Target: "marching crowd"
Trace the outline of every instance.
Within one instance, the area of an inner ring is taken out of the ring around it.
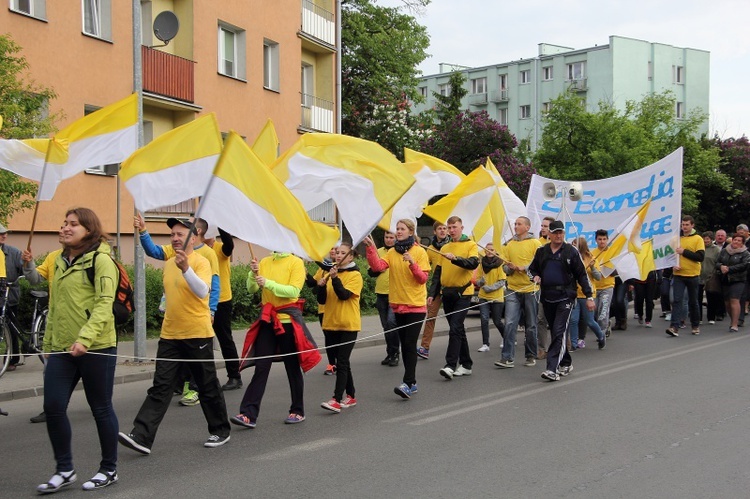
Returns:
[[[364,283],[351,243],[341,242],[315,275],[308,275],[301,258],[277,251],[259,261],[253,258],[246,286],[251,293],[261,292],[261,313],[248,332],[240,355],[231,337],[232,296],[229,282],[232,236],[220,230],[221,242],[208,237],[206,221],[169,218],[170,245],[153,244],[140,215],[133,221],[147,255],[164,261],[163,319],[153,383],[128,432],[121,431],[112,403],[116,345],[115,322],[112,311],[118,284],[118,269],[111,257],[107,238],[95,213],[83,207],[67,211],[60,233],[61,248],[36,267],[30,251],[20,251],[5,244],[6,228],[0,225],[0,278],[26,275],[30,282],[48,281],[50,296],[48,324],[45,336],[44,415],[56,463],[55,473],[36,489],[43,494],[56,492],[77,481],[71,449],[72,430],[66,411],[73,390],[80,379],[97,426],[102,456],[97,473],[83,484],[84,491],[102,488],[117,482],[117,443],[142,454],[150,454],[160,424],[176,391],[183,405],[200,405],[209,428],[204,447],[220,447],[230,440],[231,425],[255,429],[272,362],[283,361],[292,397],[285,423],[298,424],[305,420],[304,375],[323,359],[304,321],[299,295],[305,284],[313,288],[318,300],[328,365],[323,373],[336,376],[332,396],[320,406],[336,414],[357,404],[351,354],[361,328],[360,299]],[[464,326],[466,314],[477,299],[483,340],[478,353],[490,352],[490,324],[498,330],[501,355],[494,363],[499,369],[515,368],[517,333],[523,332],[523,366],[531,367],[544,360],[543,380],[557,381],[573,372],[571,352],[586,347],[586,330],[593,330],[599,350],[605,348],[611,330],[626,330],[629,294],[635,297],[635,320],[651,328],[655,300],[660,298],[663,317],[670,322],[665,334],[676,337],[689,320],[692,334],[699,335],[706,296],[706,320],[711,324],[729,317],[729,332],[737,332],[744,323],[748,302],[750,257],[747,225],[739,224],[730,239],[725,230],[697,233],[691,216],[683,216],[675,267],[651,272],[644,281],[623,281],[598,257],[609,245],[608,231],[596,231],[596,247],[590,250],[584,237],[567,243],[563,222],[546,217],[539,236],[532,235],[530,219],[520,216],[514,223],[514,236],[500,248],[481,247],[464,233],[463,221],[455,215],[444,223],[436,222],[430,245],[420,245],[413,220],[400,220],[379,250],[371,236],[364,239],[369,275],[376,278],[376,304],[386,339],[385,366],[403,365],[403,377],[393,392],[406,401],[418,393],[417,359],[430,359],[432,335],[441,304],[450,330],[440,376],[448,380],[472,375],[473,361]],[[241,369],[255,367],[236,414],[230,417],[222,392],[242,388]],[[213,359],[213,336],[218,340],[227,368],[228,381],[221,386]],[[9,306],[18,308],[18,293],[10,293]]]

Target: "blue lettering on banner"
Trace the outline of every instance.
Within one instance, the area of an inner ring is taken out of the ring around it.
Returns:
[[[619,211],[625,208],[636,208],[642,206],[650,199],[654,201],[674,196],[674,177],[671,176],[660,181],[656,187],[656,175],[652,175],[647,185],[629,192],[620,193],[607,198],[598,198],[595,190],[584,190],[583,199],[575,203],[574,213],[581,215],[600,213],[610,213]],[[548,200],[542,207],[546,211],[559,212],[560,207],[553,207]],[[557,198],[562,194],[558,192]],[[659,175],[664,175],[664,170]]]

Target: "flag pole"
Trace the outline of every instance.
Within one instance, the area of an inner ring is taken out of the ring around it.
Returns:
[[[37,218],[40,202],[41,193],[47,171],[50,154],[55,139],[53,137],[48,140],[47,149],[45,155],[45,161],[43,167],[42,174],[37,192],[36,201],[34,209],[27,247],[27,251],[31,252],[31,246]]]
[[[255,260],[256,259],[253,248],[252,244],[248,242],[247,244],[251,255],[251,259]]]

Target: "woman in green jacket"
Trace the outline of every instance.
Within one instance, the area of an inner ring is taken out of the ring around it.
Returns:
[[[44,375],[44,410],[47,416],[47,427],[56,463],[56,471],[47,483],[40,484],[36,489],[41,493],[55,492],[75,482],[77,477],[73,466],[71,444],[72,431],[66,408],[77,382],[82,379],[86,397],[96,422],[102,455],[98,472],[82,486],[85,491],[105,487],[119,480],[116,471],[118,422],[112,403],[113,384],[116,361],[116,334],[112,308],[120,273],[109,254],[110,249],[98,217],[91,209],[77,208],[67,211],[62,233],[64,250],[56,259],[51,287],[48,322],[44,342],[44,350],[48,359]],[[94,266],[93,283],[87,270]]]

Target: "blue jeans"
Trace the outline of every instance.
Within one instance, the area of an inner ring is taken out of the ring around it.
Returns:
[[[489,324],[490,318],[500,334],[502,339],[503,331],[503,327],[502,320],[504,308],[504,302],[489,301],[480,297],[479,304],[482,338],[483,345],[490,346],[490,339]]]
[[[597,307],[596,312],[596,320],[599,326],[602,331],[607,331],[610,325],[610,308],[614,293],[614,287],[602,289],[596,289],[596,303]]]
[[[505,296],[505,308],[506,322],[504,332],[504,342],[502,352],[502,360],[513,360],[515,356],[515,346],[517,329],[522,311],[525,319],[525,358],[536,358],[537,354],[537,326],[538,292],[530,293],[523,293],[512,291]]]
[[[43,408],[47,418],[47,428],[55,459],[57,472],[74,470],[71,447],[72,431],[67,411],[71,395],[79,380],[82,380],[86,398],[95,420],[101,449],[100,471],[116,471],[119,424],[112,403],[113,386],[116,361],[115,356],[95,355],[91,353],[76,357],[66,353],[57,353],[49,357],[44,374],[44,397]],[[116,348],[112,347],[96,351],[96,353],[116,354]]]
[[[598,340],[604,339],[604,334],[595,319],[594,312],[589,311],[586,305],[587,299],[585,298],[579,298],[574,301],[572,311],[570,316],[568,329],[570,336],[572,349],[577,349],[576,345],[578,340],[578,327],[581,320],[594,332]]]
[[[672,306],[671,327],[679,328],[680,322],[689,315],[692,328],[699,328],[700,316],[700,312],[698,299],[699,293],[699,276],[690,277],[678,276],[673,276],[672,288],[674,296]],[[685,293],[687,293],[688,309],[687,314],[685,309],[684,298]]]
[[[376,294],[376,301],[375,305],[378,312],[382,328],[385,332],[384,337],[386,344],[386,352],[388,356],[398,355],[400,350],[399,343],[399,332],[395,330],[396,326],[395,314],[389,303],[389,296],[386,294]]]

